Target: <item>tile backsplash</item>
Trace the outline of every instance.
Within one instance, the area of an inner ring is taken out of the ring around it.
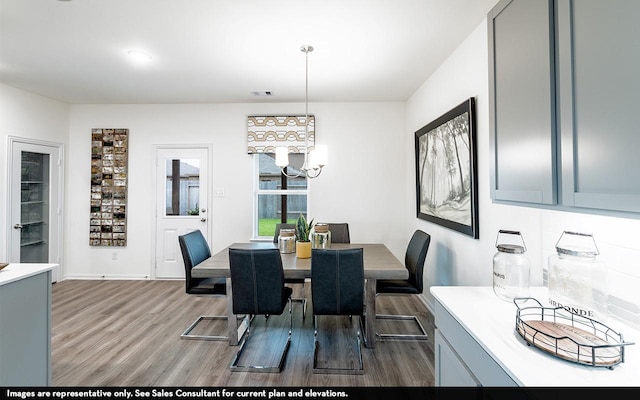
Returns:
[[[592,234],[599,251],[598,259],[606,264],[608,272],[608,291],[609,295],[608,308],[610,316],[640,330],[640,220],[626,219],[593,215],[550,211],[545,211],[543,216],[542,246],[544,263],[543,270],[543,282],[547,286],[548,278],[548,257],[556,253],[555,245],[564,231],[572,231]]]

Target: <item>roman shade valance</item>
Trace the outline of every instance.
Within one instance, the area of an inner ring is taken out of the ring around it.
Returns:
[[[249,154],[264,153],[274,154],[277,146],[288,146],[288,153],[297,153],[304,154],[308,146],[309,150],[313,149],[315,141],[315,117],[309,114],[308,139],[305,147],[305,129],[306,117],[304,116],[249,116],[247,125],[248,129],[247,140],[247,150]]]

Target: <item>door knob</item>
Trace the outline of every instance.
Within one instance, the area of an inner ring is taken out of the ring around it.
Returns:
[[[14,227],[14,229],[22,229],[23,227],[22,225],[18,223],[19,224],[15,224]]]

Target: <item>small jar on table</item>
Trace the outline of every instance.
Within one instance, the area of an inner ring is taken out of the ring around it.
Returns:
[[[312,244],[312,248],[321,249],[327,249],[331,247],[331,232],[329,231],[328,224],[324,223],[317,223],[313,228],[310,235],[310,239]]]
[[[279,233],[278,240],[278,246],[280,253],[284,254],[295,253],[296,249],[296,238],[294,229],[281,229]]]

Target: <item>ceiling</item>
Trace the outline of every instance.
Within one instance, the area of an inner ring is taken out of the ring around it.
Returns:
[[[316,49],[309,54],[309,102],[360,101],[405,101],[483,20],[497,0],[187,0],[0,0],[0,82],[72,104],[149,103],[291,102],[304,101],[305,77],[305,54],[299,49],[303,45],[311,45]],[[133,63],[127,52],[134,48],[151,55],[151,60],[140,65]],[[252,91],[272,91],[272,96],[254,96]]]

